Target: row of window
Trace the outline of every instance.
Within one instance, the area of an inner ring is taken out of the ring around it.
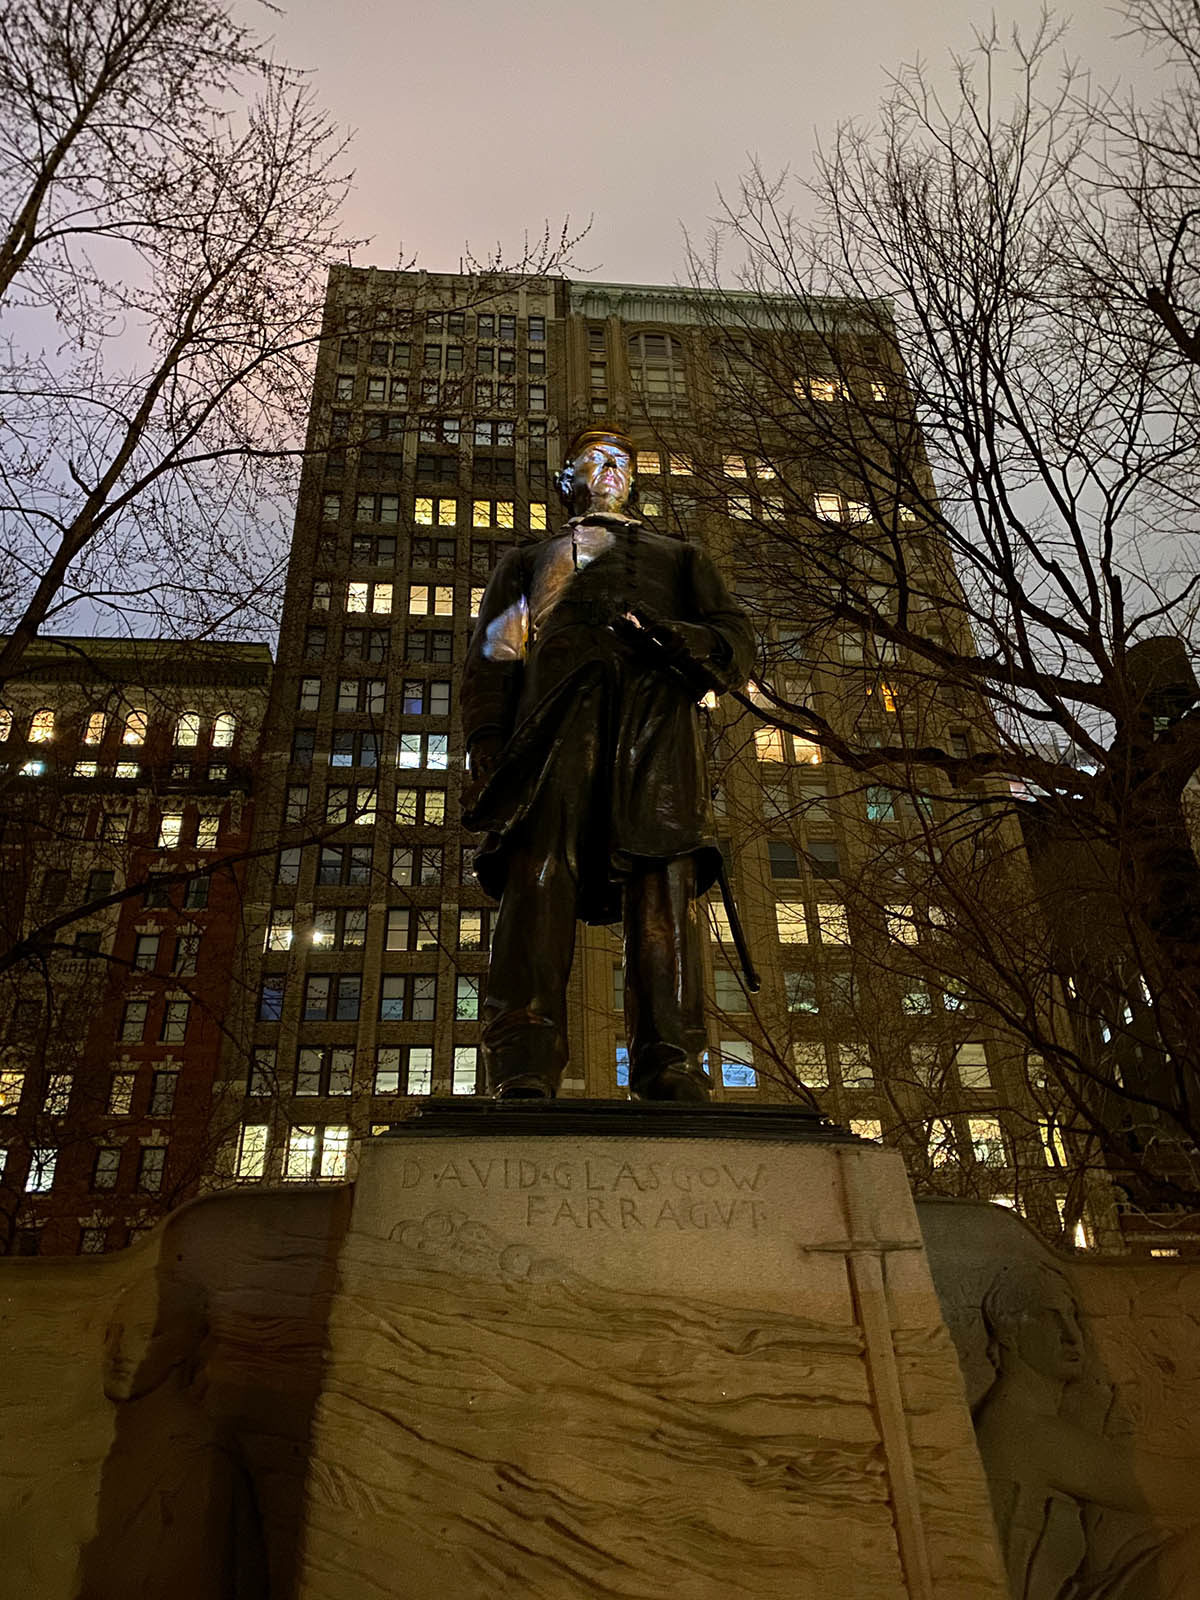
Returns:
[[[443,377],[424,377],[414,386],[406,379],[391,379],[385,395],[384,380],[378,379],[367,391],[367,402],[409,406],[413,402],[425,407],[437,409],[464,404],[464,383],[470,381],[448,370]],[[524,411],[536,417],[547,412],[548,389],[544,381],[521,384],[511,381],[476,378],[473,382],[474,410]],[[398,411],[393,413],[363,413],[361,437],[367,440],[402,439],[407,431],[407,415]],[[353,412],[335,408],[330,416],[330,441],[349,441],[356,436]],[[353,387],[348,394],[336,396],[340,400],[352,400]]]
[[[348,335],[340,340],[338,352],[340,364],[345,365],[364,360],[371,365],[407,365],[411,358],[412,344],[410,340],[395,341]],[[516,314],[488,312],[474,314],[475,337],[481,341],[498,339],[502,342],[515,343],[519,323]],[[468,331],[467,313],[463,311],[425,312],[424,329],[426,337],[462,336]],[[542,315],[530,315],[523,322],[528,344],[545,344],[547,319]]]
[[[161,1190],[166,1169],[167,1149],[165,1145],[146,1144],[137,1146],[136,1188],[141,1192],[154,1194]],[[58,1151],[55,1146],[36,1146],[30,1152],[30,1161],[24,1185],[25,1192],[31,1194],[46,1194],[52,1190],[57,1169]],[[116,1188],[125,1145],[104,1145],[97,1150],[93,1165],[91,1183],[94,1190],[107,1191]],[[3,1169],[6,1151],[0,1149],[0,1173]]]
[[[373,1092],[377,1095],[429,1095],[432,1091],[434,1073],[433,1046],[426,1044],[379,1045],[375,1051],[372,1069]],[[349,1047],[305,1047],[298,1052],[293,1082],[293,1092],[304,1095],[341,1095],[351,1092],[355,1051]],[[268,1046],[255,1049],[247,1090],[251,1098],[274,1096],[281,1090],[276,1051]],[[478,1048],[473,1045],[454,1046],[451,1061],[451,1080],[454,1093],[475,1094],[478,1076]]]
[[[341,634],[341,649],[335,652],[341,661],[356,658],[371,664],[383,663],[390,658],[391,634],[389,629],[346,627]],[[408,663],[428,662],[437,665],[450,664],[454,658],[454,639],[451,631],[436,629],[412,629],[407,634],[405,658]],[[336,637],[326,626],[311,626],[305,629],[304,646],[304,660],[321,660],[330,650],[331,643]]]
[[[132,708],[120,716],[98,711],[87,714],[81,725],[80,740],[84,745],[99,746],[111,729],[120,729],[120,742],[127,746],[140,746],[146,743],[149,725],[149,713],[143,708]],[[178,717],[173,726],[172,743],[176,748],[193,748],[199,746],[206,726],[199,713],[188,711]],[[49,742],[64,730],[53,709],[43,708],[34,712],[29,719],[25,736],[29,743]],[[234,744],[237,724],[232,713],[221,713],[212,722],[208,740],[215,749],[231,748]],[[13,711],[0,707],[0,742],[10,740],[16,728]],[[76,725],[72,717],[69,725]]]
[[[547,525],[547,505],[543,502],[531,502],[522,508],[512,499],[474,499],[470,503],[470,525],[475,528],[515,529],[519,508],[523,526],[532,532],[545,532]],[[354,498],[354,519],[356,523],[400,524],[401,495],[391,493],[358,493]],[[457,497],[417,496],[413,500],[412,523],[417,526],[457,527],[459,502]],[[326,491],[322,497],[322,521],[335,523],[342,515],[344,497],[340,491]],[[429,559],[428,549],[415,543],[410,558],[415,562]],[[447,552],[452,560],[456,551],[452,544]],[[389,550],[394,560],[394,542]],[[468,513],[464,502],[464,521]]]
[[[395,760],[400,769],[446,770],[449,762],[449,735],[437,733],[402,733],[398,736]],[[331,767],[379,767],[383,740],[379,734],[369,731],[337,730],[332,733],[328,760]],[[298,727],[293,733],[291,760],[295,766],[311,767],[314,761],[316,746],[316,729]]]
[[[363,983],[362,973],[309,973],[304,976],[300,1013],[302,1022],[336,1022],[359,1021]],[[436,1010],[438,979],[433,973],[385,973],[380,976],[378,1015],[380,1021],[401,1022],[433,1021]],[[265,1024],[281,1021],[287,985],[287,975],[271,974],[261,982],[257,1019]],[[478,974],[459,974],[455,977],[454,1014],[457,1021],[477,1021],[481,981]]]
[[[364,713],[382,717],[386,711],[386,679],[341,678],[332,686],[333,710],[338,713]],[[401,710],[403,715],[444,717],[450,715],[451,685],[448,680],[405,679],[401,687]],[[323,680],[316,677],[304,677],[298,684],[296,709],[300,712],[318,712],[321,708]]]
[[[311,610],[328,611],[336,606],[343,607],[349,613],[392,614],[395,585],[390,582],[351,582],[343,584],[327,580],[317,580],[312,587]],[[451,616],[455,614],[453,585],[435,586],[424,584],[410,584],[407,593],[407,611],[410,616]],[[483,586],[470,589],[470,618],[477,617],[483,596]]]
[[[165,1067],[153,1072],[147,1114],[153,1117],[167,1117],[173,1114],[179,1077],[179,1068]],[[47,1116],[67,1115],[73,1083],[72,1072],[50,1073],[44,1088],[41,1110]],[[0,1069],[0,1115],[11,1115],[17,1111],[23,1093],[27,1075],[24,1067],[10,1065]],[[131,1115],[136,1072],[117,1072],[112,1078],[106,1105],[107,1113],[112,1116]]]
[[[368,910],[366,906],[319,907],[300,922],[291,907],[273,907],[263,943],[267,952],[285,952],[309,942],[317,951],[362,949],[366,941]],[[440,911],[437,907],[417,908],[407,906],[386,908],[384,948],[389,952],[441,950]],[[459,907],[455,945],[459,951],[486,952],[490,946],[492,915],[490,908]]]

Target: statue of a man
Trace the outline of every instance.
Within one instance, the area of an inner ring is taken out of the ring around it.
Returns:
[[[700,1061],[705,1042],[698,900],[720,871],[698,702],[742,682],[752,665],[753,631],[708,557],[696,546],[649,530],[635,518],[634,444],[618,431],[586,430],[574,440],[558,484],[571,516],[561,532],[503,557],[487,587],[463,676],[462,705],[472,778],[463,804],[466,825],[489,835],[475,863],[480,884],[500,902],[481,1017],[489,1088],[500,1098],[554,1096],[568,1057],[565,993],[573,956],[576,920],[624,923],[625,1011],[632,1098],[703,1102],[711,1091]]]

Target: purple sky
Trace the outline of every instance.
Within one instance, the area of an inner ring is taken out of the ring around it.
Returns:
[[[373,236],[362,264],[392,265],[403,252],[429,270],[457,270],[466,243],[483,252],[500,240],[511,257],[526,230],[537,234],[544,220],[595,218],[577,263],[610,280],[671,283],[683,273],[681,225],[702,238],[718,186],[732,187],[751,152],[769,169],[804,170],[816,141],[828,140],[839,118],[872,116],[891,68],[919,56],[943,71],[948,51],[969,48],[973,26],[1032,24],[1037,1],[831,0],[613,0],[603,8],[573,0],[427,0],[421,5],[389,5],[376,0],[295,0],[272,25],[278,53],[295,65],[313,68],[323,103],[343,124],[357,130],[352,153],[359,180],[346,220],[350,232]],[[1120,22],[1101,0],[1080,0],[1066,46],[1108,81],[1122,71],[1149,85],[1152,76],[1129,45],[1113,41]]]

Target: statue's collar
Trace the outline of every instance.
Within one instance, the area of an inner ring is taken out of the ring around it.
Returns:
[[[566,526],[572,529],[588,526],[598,526],[610,528],[616,531],[637,529],[644,525],[637,519],[616,514],[593,512],[569,519]]]

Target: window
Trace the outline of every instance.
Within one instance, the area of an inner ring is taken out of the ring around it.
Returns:
[[[372,854],[372,846],[367,844],[346,846],[321,846],[318,860],[317,885],[362,885],[370,881]]]
[[[349,613],[362,613],[391,614],[393,598],[393,585],[389,582],[372,583],[364,582],[350,582],[347,586],[346,608]]]
[[[73,1074],[69,1072],[63,1073],[49,1073],[42,1108],[43,1114],[50,1116],[64,1116],[68,1112],[73,1078]]]
[[[323,949],[349,950],[362,948],[365,944],[367,921],[367,907],[320,907],[315,911],[312,938],[313,944]]]
[[[752,1063],[752,1048],[746,1041],[734,1039],[722,1039],[719,1045],[721,1072],[721,1081],[726,1088],[757,1088],[757,1078]]]
[[[458,974],[456,981],[455,1018],[460,1021],[478,1021],[480,993],[480,979],[478,975],[466,974]]]
[[[448,765],[448,736],[444,734],[430,734],[402,733],[399,738],[396,764],[403,769],[429,768],[435,770],[445,770]]]
[[[296,728],[293,732],[291,754],[291,764],[302,767],[312,767],[315,742],[315,730],[311,728]]]
[[[806,852],[810,869],[814,878],[822,881],[841,877],[839,853],[836,845],[829,841],[810,840]]]
[[[866,790],[866,806],[868,821],[895,821],[896,815],[893,790],[882,786],[868,786]]]
[[[449,616],[453,614],[453,586],[432,586],[420,584],[409,585],[408,611],[410,615],[426,615]]]
[[[49,709],[42,709],[35,712],[31,718],[28,736],[29,742],[34,743],[49,742],[54,736],[54,712]]]
[[[190,1001],[185,998],[171,998],[166,1001],[160,1037],[163,1043],[181,1043],[185,1041],[190,1013]]]
[[[149,1002],[145,1000],[130,1000],[124,1003],[119,1034],[120,1043],[142,1043],[149,1009]]]
[[[150,1116],[165,1117],[172,1115],[179,1077],[179,1071],[172,1069],[166,1069],[153,1072],[149,1112]]]
[[[790,1012],[806,1015],[815,1015],[819,1009],[814,973],[806,972],[792,971],[784,973],[786,1005]]]
[[[747,1011],[749,1007],[746,993],[736,972],[726,967],[719,966],[714,969],[714,999],[716,1007],[723,1012],[739,1013]]]
[[[977,1162],[990,1166],[1005,1166],[1006,1155],[1001,1125],[997,1118],[968,1118],[968,1132],[974,1157]]]
[[[381,980],[380,1003],[380,1019],[384,1021],[426,1021],[434,1018],[436,1004],[436,976],[424,974],[385,974]]]
[[[195,845],[198,850],[210,850],[217,849],[220,824],[220,817],[218,813],[201,813],[198,819]]]
[[[531,502],[529,506],[529,527],[531,531],[545,531],[547,527],[547,507],[545,503]]]
[[[808,943],[806,909],[804,901],[782,900],[776,902],[775,908],[778,936],[781,942],[787,944]]]
[[[268,1133],[268,1126],[264,1124],[246,1124],[241,1127],[235,1161],[235,1176],[239,1179],[260,1179],[264,1176]]]
[[[874,1079],[868,1047],[859,1043],[846,1043],[838,1046],[838,1056],[839,1070],[843,1087],[849,1090],[870,1091],[874,1086]]]
[[[330,749],[330,765],[335,768],[346,767],[376,767],[379,763],[379,736],[375,733],[340,729],[333,732]]]
[[[135,969],[143,971],[153,971],[156,965],[161,936],[156,933],[138,935],[135,940],[133,964]]]
[[[432,631],[427,633],[414,631],[409,634],[407,642],[409,659],[413,661],[423,661],[427,660],[437,663],[450,663],[453,659],[453,636],[450,632]]]
[[[543,383],[529,383],[528,388],[528,411],[537,413],[546,411],[547,403],[547,386]]]
[[[433,526],[452,527],[456,525],[458,519],[457,502],[456,498],[418,496],[414,503],[414,523],[419,526]]]
[[[22,1095],[25,1077],[25,1069],[20,1067],[2,1067],[0,1071],[0,1115],[11,1115],[16,1111]]]
[[[807,1087],[814,1089],[828,1088],[829,1080],[827,1059],[824,1045],[816,1042],[796,1042],[792,1048],[793,1069],[798,1080]]]
[[[302,1015],[303,1021],[356,1021],[359,1016],[361,993],[361,974],[310,974],[306,979]]]
[[[298,882],[302,855],[301,848],[294,847],[279,851],[275,880],[278,885],[293,885]]]
[[[760,726],[755,729],[755,743],[756,755],[760,761],[780,762],[784,759],[782,731],[776,727]]]
[[[295,1079],[295,1094],[306,1096],[330,1095],[334,1096],[349,1095],[352,1090],[354,1052],[352,1048],[303,1048],[298,1051]]]
[[[91,930],[86,930],[75,933],[72,949],[74,955],[84,958],[100,954],[102,943],[102,936],[99,931]]]
[[[11,737],[13,725],[13,714],[7,707],[0,707],[0,742],[5,742]],[[101,717],[101,737],[103,732],[103,721]],[[99,742],[98,738],[94,740],[88,740],[85,742]]]
[[[917,943],[917,926],[915,918],[915,908],[908,904],[893,904],[886,907],[886,923],[888,935],[896,943],[913,944]]]
[[[177,720],[172,741],[177,748],[193,748],[199,743],[200,731],[200,718],[197,712],[184,712]]]
[[[458,927],[457,948],[466,951],[480,951],[488,949],[488,913],[480,908],[460,907],[458,915]]]
[[[89,874],[86,891],[86,900],[91,901],[105,898],[113,893],[115,877],[113,869],[99,869]],[[63,891],[67,881],[64,874]],[[49,903],[50,897],[48,891],[46,897]],[[51,875],[47,873],[47,884]]]
[[[847,945],[850,941],[846,908],[844,904],[827,902],[817,905],[817,920],[822,942],[828,944]]]
[[[141,745],[145,743],[148,721],[147,712],[143,709],[134,709],[129,711],[125,718],[122,736],[122,743],[128,746]]]
[[[680,341],[664,333],[638,333],[628,340],[628,355],[632,382],[648,413],[653,416],[680,415],[686,411],[687,401],[684,350]]]
[[[882,1137],[882,1126],[880,1121],[876,1119],[850,1119],[849,1126],[851,1133],[860,1138],[870,1140],[879,1141]]]
[[[385,1046],[377,1048],[374,1091],[378,1096],[405,1093],[412,1095],[429,1095],[432,1084],[432,1049],[428,1046]]]
[[[57,1153],[55,1147],[32,1147],[30,1154],[30,1163],[25,1184],[25,1193],[47,1193],[52,1189],[56,1165]]]
[[[191,975],[196,973],[201,936],[199,933],[184,933],[176,937],[171,966],[172,973],[178,975]]]
[[[139,766],[137,762],[119,761],[115,764],[114,775],[118,780],[136,780],[139,775]]]
[[[97,1149],[93,1163],[91,1179],[92,1190],[110,1190],[116,1187],[118,1181],[122,1147],[118,1146],[102,1146]]]
[[[545,318],[541,316],[529,316],[528,321],[528,342],[533,343],[540,343],[545,341]]]
[[[988,1065],[985,1045],[980,1042],[960,1044],[955,1053],[954,1061],[958,1071],[960,1084],[965,1089],[988,1089],[992,1086]]]
[[[809,739],[793,734],[792,741],[794,759],[798,764],[813,765],[821,764],[823,757],[820,745]]]
[[[435,950],[440,947],[439,930],[440,917],[437,908],[420,909],[405,907],[388,908],[385,941],[385,949],[390,952],[413,950]]]
[[[258,1010],[258,1020],[265,1022],[279,1022],[282,1012],[284,999],[285,979],[281,976],[272,976],[263,980],[260,990]]]
[[[629,1066],[628,1049],[626,1045],[621,1044],[616,1046],[615,1053],[615,1060],[616,1080],[618,1087],[627,1087],[629,1083]]]
[[[453,1053],[452,1094],[457,1095],[473,1095],[478,1092],[479,1054],[476,1046],[455,1046]]]
[[[297,705],[296,709],[300,712],[316,713],[319,709],[321,690],[321,679],[314,677],[301,678],[298,686]]]
[[[771,839],[768,843],[769,872],[773,879],[785,879],[798,878],[800,874],[799,862],[796,851],[790,842],[785,840]]]
[[[173,848],[178,847],[181,841],[183,820],[183,814],[179,811],[164,811],[160,817],[158,840],[159,848]]]

